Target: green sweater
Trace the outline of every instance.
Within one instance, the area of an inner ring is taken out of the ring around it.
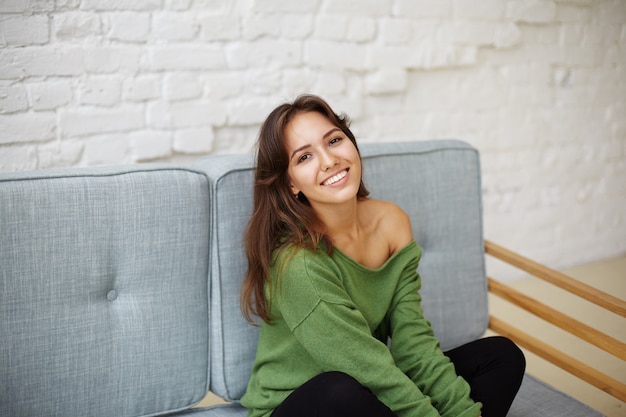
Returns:
[[[353,377],[368,388],[399,417],[476,417],[480,415],[481,404],[471,401],[469,384],[455,373],[454,366],[441,350],[430,325],[423,315],[419,292],[421,281],[416,271],[422,250],[413,241],[388,259],[381,267],[374,269],[363,266],[336,249],[331,257],[322,249],[314,252],[304,249],[285,248],[279,252],[271,272],[271,323],[262,323],[255,363],[246,393],[240,402],[249,409],[249,417],[267,417],[293,391],[313,377],[325,371],[341,371]],[[387,346],[387,339],[391,337],[391,347]]]

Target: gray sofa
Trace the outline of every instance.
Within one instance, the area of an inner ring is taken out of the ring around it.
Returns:
[[[251,209],[252,155],[207,156],[191,169],[161,165],[147,165],[64,169],[0,175],[0,416],[116,416],[182,415],[197,416],[246,416],[246,411],[236,403],[244,392],[255,352],[257,329],[244,322],[239,310],[239,287],[246,265],[241,239]],[[404,143],[362,144],[365,181],[373,197],[394,201],[409,213],[415,230],[415,238],[425,251],[419,269],[423,279],[424,308],[445,350],[483,336],[489,323],[482,230],[479,153],[461,141],[427,141]],[[527,375],[509,416],[520,417],[545,416],[600,416],[590,408]],[[210,390],[232,403],[200,409],[194,407]]]

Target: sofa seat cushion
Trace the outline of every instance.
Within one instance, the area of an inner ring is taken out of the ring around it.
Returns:
[[[541,417],[545,416],[554,417],[602,417],[602,414],[575,399],[527,374],[526,373],[521,387],[507,416],[508,417]]]

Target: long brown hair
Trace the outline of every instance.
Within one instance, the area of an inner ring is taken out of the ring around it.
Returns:
[[[349,128],[350,120],[345,114],[337,115],[322,98],[314,95],[301,95],[292,103],[284,103],[272,111],[261,126],[257,146],[256,165],[253,196],[253,213],[248,225],[245,237],[245,247],[248,260],[248,269],[241,290],[241,307],[244,317],[253,324],[253,314],[265,321],[270,322],[270,310],[269,301],[266,296],[265,285],[268,280],[274,251],[278,248],[289,244],[314,251],[322,242],[331,254],[332,244],[325,232],[325,228],[310,206],[305,196],[301,194],[295,199],[291,191],[288,173],[289,159],[285,145],[284,132],[287,125],[298,113],[315,111],[323,115],[333,124],[341,129],[358,150],[355,138]],[[357,198],[365,198],[369,193],[361,180]]]

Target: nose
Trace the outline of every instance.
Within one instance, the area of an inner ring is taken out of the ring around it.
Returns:
[[[334,166],[338,164],[339,160],[338,159],[332,152],[327,151],[322,153],[321,160],[321,167],[322,171],[326,172],[327,171]]]

